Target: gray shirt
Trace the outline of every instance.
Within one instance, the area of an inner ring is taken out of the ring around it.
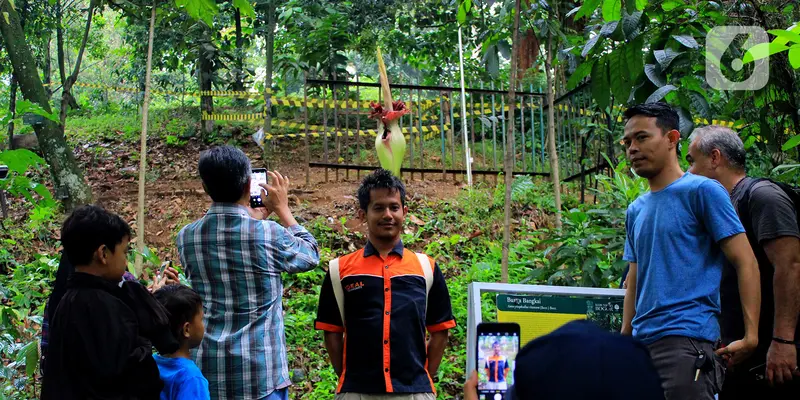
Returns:
[[[731,194],[731,200],[741,219],[752,248],[758,261],[761,274],[761,287],[762,297],[759,328],[759,346],[753,357],[749,360],[756,364],[763,363],[772,338],[774,315],[774,302],[773,285],[774,267],[769,260],[763,248],[764,242],[786,236],[792,236],[800,238],[797,211],[789,196],[778,186],[766,180],[758,181],[747,176],[735,186]],[[742,312],[735,269],[730,264],[723,271],[721,290],[722,313],[720,321],[723,341],[726,343],[743,338],[744,332]],[[749,188],[750,190],[749,202],[741,202]],[[800,328],[796,332],[796,338],[800,337]]]

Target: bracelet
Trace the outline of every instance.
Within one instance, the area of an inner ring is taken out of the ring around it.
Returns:
[[[784,344],[789,344],[793,345],[797,344],[795,341],[789,340],[784,339],[779,337],[773,337],[772,340],[773,341]]]

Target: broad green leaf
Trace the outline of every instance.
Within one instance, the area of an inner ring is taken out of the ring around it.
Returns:
[[[693,109],[700,114],[703,118],[710,119],[711,117],[710,107],[707,101],[703,95],[694,91],[690,91],[689,95]]]
[[[9,14],[8,12],[4,12],[2,13],[4,18],[6,22],[6,23],[10,25]]]
[[[789,42],[800,44],[800,34],[790,31],[778,29],[774,29],[767,32],[783,39],[787,40],[787,44]]]
[[[690,113],[683,108],[678,108],[677,111],[679,118],[679,130],[683,138],[688,135],[692,132],[694,127],[694,123]],[[688,143],[682,143],[681,150],[681,159],[685,160],[688,153]]]
[[[175,5],[179,8],[184,8],[189,15],[194,19],[203,21],[210,26],[213,24],[213,18],[219,11],[216,2],[213,0],[175,0]]]
[[[581,9],[580,5],[579,7],[576,7],[569,11],[565,16],[565,18],[569,18],[577,14]]]
[[[636,9],[640,11],[644,10],[648,4],[648,0],[635,0],[636,5]]]
[[[653,103],[661,101],[667,94],[677,89],[674,85],[666,85],[654,91],[647,99],[645,103]]]
[[[691,49],[695,49],[699,48],[699,45],[697,41],[690,35],[672,35],[673,38],[684,46]]]
[[[590,17],[598,7],[602,0],[587,0],[583,2],[583,3],[579,11],[575,16],[575,21],[583,17]]]
[[[39,357],[38,350],[38,340],[34,340],[24,347],[22,351],[24,351],[25,355],[26,373],[28,377],[33,377],[35,373],[38,366]]]
[[[628,14],[632,13],[636,11],[636,4],[634,0],[624,0],[625,5],[625,9]]]
[[[683,52],[679,52],[669,48],[662,50],[656,50],[653,52],[656,59],[661,67],[662,71],[666,71],[669,66],[675,58],[684,53]]]
[[[756,136],[749,136],[744,143],[744,147],[746,151],[747,150],[754,144],[756,140]]]
[[[631,85],[626,56],[624,47],[608,55],[609,61],[609,77],[611,90],[615,97],[617,103],[626,103],[630,95]]]
[[[484,65],[485,65],[488,73],[493,77],[497,77],[499,70],[499,65],[498,48],[496,44],[492,44],[486,48],[486,51],[483,58]]]
[[[623,15],[622,24],[622,29],[624,36],[628,39],[632,39],[636,37],[640,34],[640,22],[644,12],[639,11],[633,12],[635,13]]]
[[[648,64],[644,66],[644,71],[649,80],[656,86],[660,88],[666,85],[666,80],[662,75],[660,66],[656,64]]]
[[[457,12],[457,20],[458,24],[462,25],[466,23],[467,12],[466,3],[467,2],[460,2]]]
[[[636,81],[636,80],[643,71],[644,64],[642,47],[644,42],[642,37],[638,37],[638,38],[628,43],[625,47],[625,55],[631,83]]]
[[[233,0],[233,7],[238,8],[241,14],[253,18],[257,17],[255,11],[249,0]]]
[[[598,34],[588,40],[581,53],[581,56],[584,57],[591,53],[592,50],[598,42],[599,41],[603,38],[603,36],[599,34]]]
[[[591,73],[593,66],[595,62],[595,58],[584,62],[579,65],[570,77],[568,81],[567,85],[570,90],[576,87],[578,83]]]
[[[681,78],[681,87],[688,90],[696,92],[703,96],[707,101],[708,99],[707,91],[703,88],[701,79],[692,75],[688,75]]]
[[[602,109],[608,108],[610,100],[610,87],[606,63],[608,62],[605,56],[593,65],[591,78],[592,92],[594,98],[598,106]]]
[[[748,50],[742,58],[743,65],[762,59],[789,49],[789,47],[775,41],[770,43],[761,43],[755,45]]]
[[[787,151],[796,147],[800,144],[800,134],[796,134],[787,141],[782,147],[782,151]]]
[[[788,58],[792,67],[795,69],[800,69],[800,44],[796,44],[790,48],[788,54]]]
[[[667,12],[671,11],[680,6],[683,5],[683,2],[674,0],[668,0],[670,1],[665,1],[662,5],[662,9]]]
[[[45,160],[38,156],[38,155],[27,149],[17,149],[13,150],[9,150],[0,152],[0,163],[8,166],[9,170],[17,173],[21,175],[28,171],[31,168],[37,168],[46,165]]]
[[[612,21],[612,22],[605,23],[601,29],[600,34],[601,36],[608,37],[616,30],[619,24],[619,21]]]
[[[613,21],[617,21],[621,19],[621,0],[603,0],[602,11],[603,20],[607,22]]]

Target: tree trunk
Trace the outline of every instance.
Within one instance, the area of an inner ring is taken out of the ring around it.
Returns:
[[[56,16],[57,20],[56,23],[57,45],[57,61],[59,69],[59,75],[62,88],[67,79],[65,62],[64,41],[62,0],[57,0],[56,5]],[[71,108],[77,109],[78,105],[73,96],[69,96],[67,100],[72,102],[67,105]]]
[[[234,91],[245,91],[244,82],[244,56],[243,41],[241,21],[241,13],[239,8],[234,8],[235,30],[235,43],[236,47],[235,54],[235,74]],[[246,104],[246,100],[242,98],[238,98],[234,101],[236,105],[242,106]]]
[[[18,85],[16,75],[12,72],[10,85],[9,112],[11,119],[9,123],[8,129],[9,145],[9,149],[13,150],[15,148],[14,141],[14,119],[16,115],[16,101]]]
[[[508,283],[509,246],[511,233],[510,230],[513,172],[514,164],[513,166],[514,156],[513,152],[514,138],[514,120],[516,97],[516,88],[518,72],[517,64],[519,52],[520,40],[519,30],[520,14],[520,0],[515,0],[515,13],[510,71],[510,81],[508,89],[508,116],[506,140],[506,150],[504,156],[504,171],[505,190],[504,213],[504,227],[502,251],[501,272],[501,283]]]
[[[548,109],[547,113],[548,125],[548,150],[550,162],[551,176],[551,180],[553,184],[555,208],[556,210],[555,223],[556,229],[560,230],[562,226],[561,215],[561,200],[560,183],[558,155],[556,150],[554,104],[554,79],[552,69],[552,34],[548,34],[545,70],[547,79],[547,93]]]
[[[55,122],[45,118],[42,123],[34,124],[34,129],[37,135],[40,147],[45,159],[49,165],[53,176],[57,197],[62,198],[65,209],[69,211],[78,206],[91,202],[91,190],[84,180],[82,171],[76,161],[72,150],[66,142],[63,129]],[[5,42],[7,52],[24,98],[38,105],[48,112],[52,112],[46,92],[40,78],[32,53],[25,40],[25,36],[20,24],[19,16],[8,1],[0,2],[0,13],[4,13],[7,18],[0,18],[0,32]]]
[[[64,81],[62,81],[62,101],[60,111],[60,123],[63,129],[65,126],[67,112],[69,107],[74,104],[77,108],[77,104],[71,92],[71,90],[78,77],[83,56],[90,32],[94,8],[95,10],[95,1],[91,1],[87,13],[87,18],[84,33],[72,74]]]
[[[274,43],[276,23],[276,0],[270,0],[267,6],[268,23],[267,28],[265,41],[266,53],[265,90],[265,116],[263,130],[265,135],[269,135],[271,131],[271,124],[272,120],[271,111],[271,102],[272,78],[274,66]],[[265,138],[264,143],[264,157],[267,168],[270,168],[271,154],[271,141]]]
[[[148,116],[150,96],[151,80],[152,53],[153,47],[154,25],[156,13],[156,0],[153,0],[150,19],[145,82],[145,87],[142,111],[142,127],[140,141],[140,158],[138,190],[137,240],[137,247],[138,251],[135,258],[135,271],[137,277],[141,276],[142,270],[142,254],[144,253],[145,241],[145,198],[146,160],[147,149],[146,145],[147,141]]]
[[[211,43],[204,42],[200,44],[198,52],[198,86],[201,91],[208,91],[212,90],[212,83],[213,63],[212,56],[205,50],[205,46]],[[213,114],[213,96],[201,96],[201,109],[202,113]],[[202,135],[204,140],[208,139],[213,131],[214,127],[214,120],[203,120],[202,127]]]

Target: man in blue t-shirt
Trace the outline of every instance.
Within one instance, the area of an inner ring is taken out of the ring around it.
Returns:
[[[624,113],[627,119],[623,140],[628,159],[637,175],[648,179],[651,191],[641,196],[628,207],[626,222],[627,238],[623,258],[630,263],[626,292],[622,333],[633,336],[647,345],[660,376],[667,400],[686,399],[713,399],[724,379],[725,360],[734,365],[748,357],[757,346],[760,303],[760,283],[757,263],[727,192],[718,182],[682,171],[678,162],[677,149],[680,138],[677,113],[665,103],[651,103],[630,108]],[[741,295],[745,330],[744,337],[715,352],[716,343],[720,337],[718,318],[720,313],[720,281],[726,258],[737,270],[739,291]]]

